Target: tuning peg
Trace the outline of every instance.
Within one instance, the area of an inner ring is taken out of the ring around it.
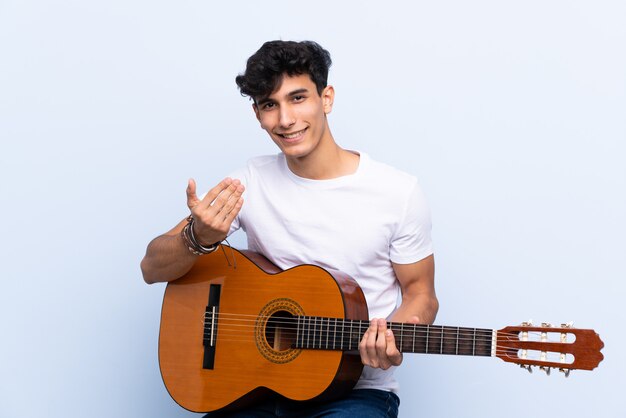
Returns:
[[[522,369],[526,369],[528,372],[532,374],[533,370],[532,371],[532,366],[530,365],[521,364],[520,366]]]
[[[551,371],[551,368],[549,367],[541,366],[540,369],[545,372],[547,376],[549,376]]]
[[[532,319],[529,320],[521,323],[521,326],[527,326],[529,327],[533,325],[533,323]]]
[[[564,375],[566,378],[569,377],[571,370],[572,369],[559,368],[559,371],[564,373]]]
[[[548,327],[546,328],[552,327],[552,324],[543,322],[541,326],[544,327]]]

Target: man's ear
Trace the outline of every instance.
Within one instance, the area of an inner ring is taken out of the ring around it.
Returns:
[[[260,115],[258,107],[255,102],[254,104],[253,102],[252,106],[253,110],[258,121],[260,122]]]
[[[334,98],[335,94],[334,87],[330,85],[324,88],[321,95],[325,114],[329,114],[332,110],[332,109],[334,102]]]

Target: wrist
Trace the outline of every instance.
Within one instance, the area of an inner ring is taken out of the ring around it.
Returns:
[[[194,218],[190,215],[188,219],[188,223],[184,226],[181,232],[181,236],[185,245],[190,252],[195,255],[200,255],[209,254],[213,252],[218,248],[220,243],[219,241],[213,244],[207,246],[200,243],[196,237],[193,229],[194,223]]]

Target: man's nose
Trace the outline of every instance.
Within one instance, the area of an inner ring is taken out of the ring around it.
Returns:
[[[295,115],[292,109],[288,106],[284,106],[280,108],[280,119],[279,123],[282,128],[288,128],[294,125],[296,121]]]

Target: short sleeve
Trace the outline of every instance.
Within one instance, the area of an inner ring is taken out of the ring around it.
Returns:
[[[403,214],[391,239],[390,246],[390,258],[392,262],[400,264],[410,264],[421,260],[427,257],[433,253],[433,245],[431,235],[432,225],[430,211],[423,192],[419,184],[416,180],[406,202]]]
[[[249,174],[249,170],[247,168],[243,168],[229,174],[228,177],[240,180],[244,187],[247,188],[249,183],[248,178]],[[243,210],[246,206],[245,203],[238,215],[236,216],[231,225],[227,236],[229,236],[241,228],[241,218]],[[245,201],[246,192],[244,190],[243,197]]]

